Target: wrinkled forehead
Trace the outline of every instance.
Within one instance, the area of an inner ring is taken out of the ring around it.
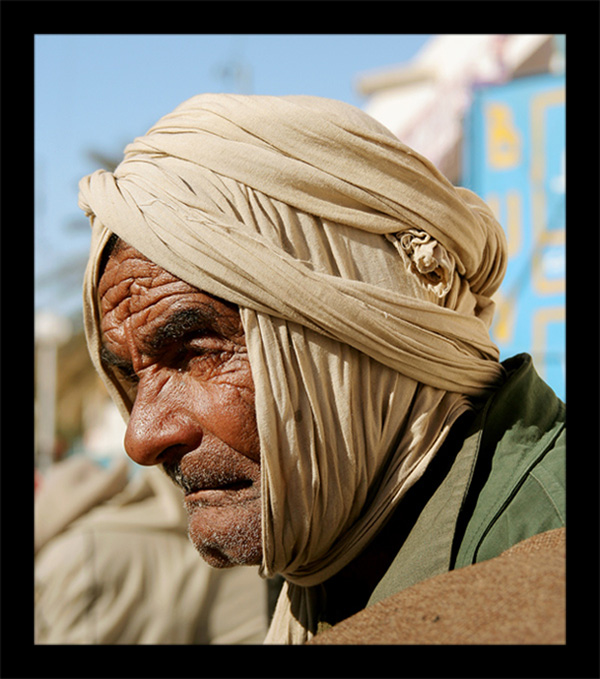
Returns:
[[[100,276],[98,291],[101,329],[103,336],[110,327],[113,333],[127,319],[141,328],[155,324],[162,318],[167,323],[171,323],[172,315],[193,312],[197,324],[201,318],[203,324],[216,332],[229,335],[239,334],[241,329],[239,311],[237,306],[202,291],[165,270],[122,240],[114,242]]]
[[[99,272],[98,297],[100,308],[102,315],[113,311],[126,299],[130,301],[147,294],[160,282],[181,283],[188,286],[149,260],[137,250],[120,240],[117,240],[108,254]]]

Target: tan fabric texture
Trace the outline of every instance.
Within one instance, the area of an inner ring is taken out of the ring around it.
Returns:
[[[318,645],[375,644],[423,645],[566,644],[566,529],[562,528],[540,534],[519,543],[496,558],[443,574],[424,581],[371,606],[315,637],[308,643]]]
[[[180,492],[158,468],[146,469],[120,487],[114,482],[122,470],[121,464],[107,471],[84,457],[72,457],[54,466],[50,478],[44,479],[36,499],[35,537],[38,548],[34,564],[35,610],[34,640],[36,644],[50,645],[61,644],[261,644],[267,631],[266,587],[255,568],[213,569],[202,561],[187,536],[187,519]],[[56,515],[64,519],[60,524],[51,517]],[[91,491],[87,499],[81,489]],[[43,545],[39,535],[46,537]]]
[[[256,409],[261,442],[264,556],[261,571],[266,577],[279,572],[287,578],[268,641],[299,642],[311,634],[307,586],[320,583],[341,569],[367,545],[438,450],[456,418],[469,407],[469,397],[486,396],[504,377],[488,331],[493,312],[491,296],[500,284],[507,263],[503,231],[485,204],[470,192],[454,187],[426,160],[402,144],[391,132],[353,106],[320,98],[202,95],[189,99],[125,149],[125,158],[114,173],[98,171],[80,182],[80,203],[93,225],[91,253],[83,290],[86,329],[91,356],[126,419],[134,398],[113,374],[104,374],[99,358],[100,342],[97,279],[101,252],[112,231],[160,266],[194,286],[240,305],[256,392]],[[293,620],[290,602],[306,598],[298,607],[309,615]]]
[[[95,507],[124,489],[127,484],[128,466],[125,458],[103,473],[99,473],[98,465],[90,459],[83,456],[75,456],[62,463],[51,466],[35,499],[34,512],[35,529],[34,538],[35,554],[51,540],[61,533],[72,523]]]

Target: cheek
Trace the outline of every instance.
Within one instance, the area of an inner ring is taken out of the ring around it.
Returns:
[[[260,456],[260,447],[256,421],[253,388],[249,368],[235,371],[209,381],[196,379],[192,374],[184,376],[180,384],[180,394],[194,414],[212,434],[237,451],[258,463]]]

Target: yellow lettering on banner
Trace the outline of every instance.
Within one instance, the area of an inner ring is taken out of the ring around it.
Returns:
[[[514,124],[511,108],[506,104],[494,103],[487,106],[486,111],[486,126],[488,133],[488,158],[490,166],[495,169],[506,169],[514,167],[519,163],[521,156],[521,136]]]
[[[546,132],[547,134],[545,115],[548,109],[554,106],[564,106],[565,100],[565,88],[561,87],[556,89],[544,92],[534,97],[531,102],[531,127],[532,149],[531,176],[532,182],[541,184],[544,180],[546,169]]]
[[[559,88],[541,93],[532,99],[531,106],[531,136],[532,140],[531,185],[532,218],[535,243],[535,249],[532,266],[532,280],[534,289],[541,294],[546,295],[560,294],[565,292],[565,276],[551,277],[546,275],[543,264],[543,253],[547,247],[564,248],[566,235],[565,228],[551,229],[549,226],[547,190],[544,184],[547,168],[547,159],[546,136],[548,132],[546,122],[546,115],[549,109],[554,106],[564,106],[565,100],[565,87]]]
[[[493,331],[492,333],[494,341],[500,344],[507,344],[511,342],[514,335],[516,315],[516,301],[512,295],[507,297],[499,290],[494,298],[496,308]]]
[[[542,377],[545,377],[545,366],[549,341],[549,326],[554,323],[564,324],[566,319],[565,306],[554,306],[550,307],[541,308],[535,311],[532,321],[533,325],[532,330],[532,354]],[[561,328],[560,332],[564,332]]]

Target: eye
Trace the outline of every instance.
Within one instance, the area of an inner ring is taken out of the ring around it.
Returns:
[[[203,337],[190,340],[184,343],[173,355],[170,362],[172,367],[179,372],[183,372],[193,367],[213,367],[225,361],[231,354],[233,350],[228,341],[215,337]]]
[[[135,386],[139,383],[139,378],[135,371],[131,368],[120,368],[119,372],[122,378],[128,385]]]

